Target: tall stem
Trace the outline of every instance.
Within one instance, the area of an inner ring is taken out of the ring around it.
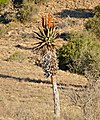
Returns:
[[[57,87],[56,78],[55,80],[54,76],[51,76],[52,87],[53,91],[54,103],[54,112],[58,118],[59,116],[60,118],[60,106],[59,93]]]

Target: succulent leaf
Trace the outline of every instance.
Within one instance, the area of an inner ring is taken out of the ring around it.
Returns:
[[[40,27],[38,28],[40,33],[42,37],[46,37],[44,30],[43,31]]]

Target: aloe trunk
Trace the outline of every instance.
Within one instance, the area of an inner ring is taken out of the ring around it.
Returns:
[[[60,117],[60,107],[59,94],[57,86],[56,79],[55,80],[53,76],[51,76],[52,87],[53,91],[54,103],[54,112],[56,116],[56,117]]]

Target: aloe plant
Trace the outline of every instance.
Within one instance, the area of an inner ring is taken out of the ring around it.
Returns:
[[[53,90],[54,102],[54,112],[58,118],[60,115],[60,109],[59,96],[59,92],[58,92],[56,80],[55,75],[58,69],[58,62],[56,54],[55,43],[55,39],[57,38],[57,34],[54,24],[51,14],[48,14],[48,19],[46,19],[46,16],[43,16],[42,19],[42,28],[39,27],[39,33],[37,32],[35,32],[35,37],[39,40],[41,40],[35,44],[34,50],[42,51],[39,53],[41,53],[40,56],[42,57],[41,61],[42,65],[41,65],[45,73],[45,76],[48,77],[46,78],[51,77],[51,81]]]

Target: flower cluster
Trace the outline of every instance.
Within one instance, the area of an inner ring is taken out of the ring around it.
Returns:
[[[48,15],[48,20],[47,22],[46,16],[42,16],[42,27],[45,28],[50,28],[48,29],[52,28],[53,30],[54,26],[54,22],[52,17],[50,13]]]

